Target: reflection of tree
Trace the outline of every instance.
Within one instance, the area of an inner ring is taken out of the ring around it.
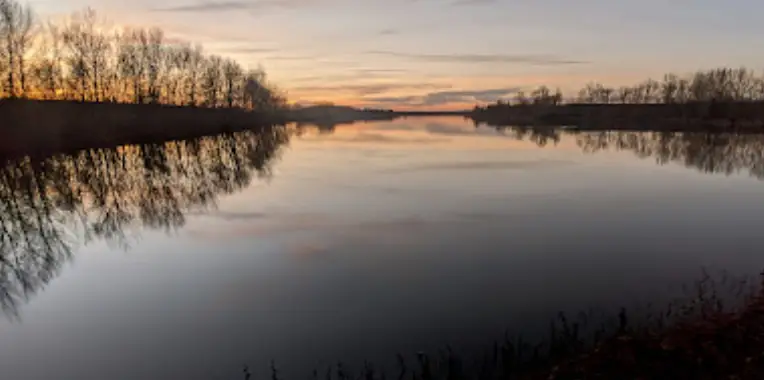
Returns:
[[[73,245],[99,239],[125,244],[125,230],[144,227],[169,231],[184,225],[186,212],[212,207],[219,195],[232,193],[248,186],[254,176],[269,178],[273,160],[278,154],[280,146],[288,142],[289,135],[285,128],[275,127],[255,132],[249,131],[185,141],[82,151],[72,155],[60,155],[41,160],[24,159],[9,163],[0,170],[0,308],[14,316],[20,305],[57,275],[63,264],[71,257]]]
[[[319,134],[326,135],[333,134],[338,126],[347,126],[356,124],[355,120],[351,121],[345,122],[324,121],[307,123],[303,122],[299,122],[295,124],[296,130],[297,128],[299,134],[303,134],[307,129],[313,129],[317,130]]]
[[[560,142],[561,134],[557,128],[543,127],[517,126],[507,127],[509,126],[495,126],[498,132],[515,138],[522,141],[526,139],[540,146],[546,146],[550,141],[555,145]]]
[[[729,175],[744,170],[754,177],[764,180],[764,134],[651,132],[607,131],[588,132],[570,131],[571,135],[575,136],[578,145],[584,152],[592,153],[610,149],[632,151],[640,158],[654,157],[657,164],[663,165],[672,162],[683,163],[686,167],[709,173],[721,173]],[[521,140],[528,140],[540,146],[546,146],[549,142],[558,143],[566,131],[557,128],[539,127],[503,126],[495,127],[500,133]]]
[[[731,174],[746,169],[750,175],[764,180],[764,135],[746,134],[647,132],[591,132],[577,134],[577,143],[585,152],[595,152],[606,149],[629,150],[643,158],[654,157],[659,165],[671,162],[680,162],[689,168],[694,168],[703,172]]]

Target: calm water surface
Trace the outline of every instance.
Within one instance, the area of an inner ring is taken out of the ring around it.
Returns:
[[[356,364],[368,359],[383,363],[402,353],[439,348],[448,343],[468,348],[488,343],[509,329],[531,335],[546,328],[555,313],[659,302],[699,277],[702,268],[749,276],[763,269],[764,175],[764,136],[720,136],[610,132],[586,134],[478,127],[458,118],[424,118],[343,126],[250,132],[161,145],[90,151],[41,161],[23,160],[7,164],[0,179],[1,234],[0,293],[4,314],[0,321],[0,377],[11,379],[169,379],[239,379],[245,362],[258,374],[266,372],[272,358],[292,378],[305,378],[313,368],[343,361]]]

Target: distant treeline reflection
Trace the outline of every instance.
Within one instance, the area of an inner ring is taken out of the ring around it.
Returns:
[[[563,135],[574,136],[577,145],[586,153],[594,153],[607,150],[631,151],[641,158],[654,158],[656,163],[660,165],[675,163],[707,173],[714,173],[730,175],[735,173],[746,172],[751,176],[764,180],[764,134],[742,133],[686,132],[597,131],[593,132],[570,130],[548,127],[508,126],[493,126],[502,134],[521,140],[531,141],[539,146],[556,145],[561,141]]]
[[[499,134],[523,141],[529,141],[541,147],[557,145],[566,136],[572,136],[580,148],[587,153],[594,153],[607,150],[632,151],[640,158],[655,158],[655,162],[660,165],[671,163],[682,164],[686,167],[704,172],[730,175],[739,172],[747,172],[752,176],[764,181],[764,134],[750,133],[692,132],[661,132],[608,130],[598,131],[585,131],[547,126],[498,126],[475,122],[475,128],[494,128]],[[314,126],[322,134],[332,134],[336,126]],[[308,127],[302,126],[301,132]]]
[[[112,149],[85,150],[72,155],[60,155],[42,159],[26,158],[6,163],[0,172],[0,308],[9,315],[18,315],[18,308],[59,273],[63,264],[72,257],[73,247],[95,240],[105,240],[122,245],[128,244],[126,231],[146,228],[170,231],[184,225],[186,213],[213,207],[220,195],[233,193],[249,185],[255,177],[268,178],[271,174],[271,165],[278,156],[280,147],[289,141],[289,132],[282,126],[175,142],[129,146]]]
[[[680,163],[687,167],[710,173],[732,174],[746,170],[751,176],[764,180],[764,134],[698,133],[623,132],[607,131],[580,133],[576,135],[578,145],[586,152],[596,152],[607,149],[625,150],[632,151],[640,158],[654,157],[657,164]]]

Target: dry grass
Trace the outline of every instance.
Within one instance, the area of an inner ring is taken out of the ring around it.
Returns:
[[[387,370],[365,363],[360,371],[351,371],[342,363],[322,371],[314,371],[313,380],[336,380],[480,380],[603,379],[764,379],[764,274],[759,281],[722,279],[718,280],[704,273],[704,277],[693,285],[691,297],[672,303],[662,312],[636,316],[633,321],[625,309],[609,321],[601,321],[594,330],[585,317],[572,322],[562,313],[550,325],[549,338],[544,342],[534,344],[509,335],[493,344],[484,354],[465,357],[448,348],[434,355],[419,353],[412,359],[399,355],[397,369]],[[272,380],[279,380],[279,370],[271,364]],[[249,369],[245,367],[245,378],[250,378]]]

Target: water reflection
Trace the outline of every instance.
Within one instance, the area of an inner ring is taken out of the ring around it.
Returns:
[[[707,173],[732,174],[746,170],[750,176],[764,180],[764,135],[748,133],[711,133],[612,131],[578,131],[547,127],[521,126],[490,126],[500,133],[521,140],[531,141],[542,147],[551,143],[557,145],[565,133],[574,136],[578,146],[586,153],[595,153],[607,150],[632,151],[640,158],[654,158],[657,164],[679,163],[687,167]],[[475,123],[476,128],[483,127],[483,123]]]
[[[276,127],[184,141],[83,151],[70,155],[61,155],[38,160],[27,158],[7,163],[0,171],[0,306],[8,316],[18,316],[19,307],[60,273],[63,264],[71,258],[76,244],[84,244],[97,239],[127,247],[129,232],[142,227],[170,231],[184,225],[187,212],[213,208],[219,195],[232,193],[248,186],[255,177],[266,178],[271,177],[271,166],[281,146],[288,142],[289,136],[285,128]]]
[[[530,141],[541,147],[549,145],[556,145],[560,142],[562,133],[558,128],[517,126],[516,126],[517,127],[497,127],[497,131],[505,135],[507,135],[521,141]]]
[[[29,160],[8,165],[3,191],[26,218],[8,217],[3,227],[15,231],[15,246],[5,237],[5,284],[18,304],[57,274],[73,253],[78,265],[67,265],[48,290],[23,307],[24,324],[0,323],[6,345],[0,345],[0,366],[8,378],[44,379],[51,378],[99,379],[105,371],[126,378],[241,378],[241,364],[248,363],[255,377],[268,377],[268,362],[275,361],[283,378],[302,377],[339,360],[356,369],[366,360],[393,369],[395,353],[433,352],[447,344],[466,350],[483,345],[507,331],[533,338],[548,334],[548,320],[560,311],[611,310],[650,302],[657,306],[681,293],[681,285],[697,279],[702,267],[743,277],[762,265],[758,223],[764,214],[760,182],[750,180],[712,181],[702,175],[676,176],[683,168],[655,170],[651,159],[637,164],[630,153],[616,153],[612,142],[596,145],[610,151],[585,156],[576,141],[596,134],[577,134],[564,129],[477,128],[461,119],[443,117],[338,126],[331,136],[303,126],[304,137],[291,139],[289,152],[278,163],[278,179],[265,186],[252,186],[258,175],[267,176],[286,134],[225,136],[195,142],[88,152],[33,164]],[[171,231],[183,225],[183,231],[172,236],[143,231],[140,243],[130,239],[138,226]],[[135,245],[128,256],[111,251],[101,241]],[[202,216],[194,212],[215,206],[218,210]],[[25,239],[29,241],[36,254],[25,253]],[[31,192],[34,203],[23,197],[23,191]],[[76,245],[98,239],[87,248]]]
[[[474,123],[474,130],[463,129],[460,124],[435,123],[429,121],[422,130],[432,135],[459,137],[470,135],[486,135],[485,131],[493,131],[499,135],[509,137],[521,141],[528,141],[540,147],[557,146],[566,136],[573,139],[578,147],[585,153],[596,153],[610,150],[634,152],[638,158],[654,158],[657,165],[673,163],[681,164],[688,168],[711,174],[731,174],[747,171],[750,176],[764,180],[764,134],[740,133],[706,133],[618,131],[579,131],[562,128],[530,126],[489,126],[482,123]],[[412,131],[409,125],[404,127],[386,124],[378,127],[379,130],[395,130]],[[317,130],[319,134],[333,134],[336,128],[327,128],[323,126],[310,126]],[[308,126],[300,126],[300,134],[304,133]]]
[[[610,132],[589,132],[576,134],[577,144],[586,152],[595,152],[610,149],[633,151],[638,157],[644,158],[653,157],[658,164],[679,163],[706,173],[720,173],[729,175],[745,170],[753,177],[764,180],[764,135],[754,134],[687,133],[655,132]]]

